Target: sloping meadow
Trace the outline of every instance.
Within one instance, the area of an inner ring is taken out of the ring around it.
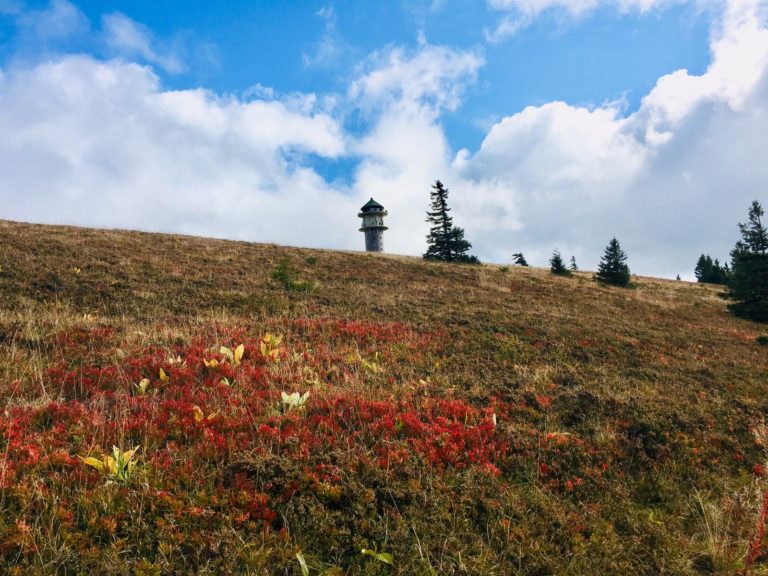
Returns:
[[[762,326],[731,318],[712,287],[641,278],[628,290],[599,287],[585,274],[560,279],[540,270],[440,265],[411,259],[295,249],[182,237],[0,223],[0,270],[0,572],[12,574],[614,574],[758,574],[764,567],[766,400],[768,349],[757,342]]]

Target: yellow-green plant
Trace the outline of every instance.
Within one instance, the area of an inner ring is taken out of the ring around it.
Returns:
[[[123,451],[118,446],[113,446],[112,455],[105,455],[101,458],[79,456],[82,462],[91,467],[104,473],[108,477],[108,481],[126,483],[131,479],[136,463],[134,457],[140,446],[137,446],[131,450]]]
[[[363,367],[365,369],[373,373],[381,373],[385,371],[376,361],[368,361],[360,356],[359,359],[360,363]],[[375,360],[378,360],[378,351],[375,355]]]
[[[270,333],[266,333],[262,338],[260,342],[260,351],[263,357],[274,362],[279,362],[280,348],[282,343],[283,337],[278,335],[274,335]]]
[[[288,412],[294,409],[300,410],[304,408],[310,394],[308,390],[302,395],[298,392],[294,392],[289,395],[284,392],[281,392],[281,398],[285,412]]]
[[[136,393],[139,395],[145,395],[150,385],[150,380],[144,377],[139,383],[134,385],[136,389]]]
[[[385,370],[378,364],[379,356],[377,351],[375,355],[375,360],[369,361],[363,358],[359,352],[351,353],[347,356],[347,361],[351,364],[358,363],[367,371],[374,373],[381,373]]]
[[[297,560],[299,563],[302,575],[303,576],[309,576],[310,572],[309,567],[306,560],[301,552],[297,552],[296,555]]]
[[[211,413],[207,416],[205,416],[202,410],[199,406],[195,405],[192,410],[193,411],[193,415],[195,422],[199,423],[205,420],[208,421],[215,419],[221,412],[217,410],[216,412]]]
[[[393,565],[393,557],[391,554],[383,552],[380,553],[370,549],[362,549],[361,554],[372,557],[380,562],[384,563],[391,566]]]
[[[295,554],[296,559],[298,561],[302,576],[310,576],[312,570],[315,570],[321,576],[341,576],[343,572],[338,566],[310,566],[306,559],[301,551],[300,551]]]
[[[167,359],[167,363],[171,365],[177,365],[182,367],[186,367],[186,361],[182,359],[178,354],[176,357],[171,356]]]
[[[220,353],[232,366],[237,367],[241,362],[242,358],[244,354],[244,345],[240,344],[233,350],[225,346],[220,346]],[[211,362],[215,362],[213,359]]]

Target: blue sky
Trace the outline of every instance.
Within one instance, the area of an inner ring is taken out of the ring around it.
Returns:
[[[763,173],[748,156],[766,146],[755,121],[765,104],[766,5],[762,0],[509,0],[381,2],[253,2],[143,1],[101,2],[0,0],[0,101],[9,104],[0,113],[0,193],[6,197],[4,218],[169,231],[353,250],[362,245],[354,213],[358,202],[374,195],[391,211],[386,248],[403,254],[423,252],[424,217],[430,182],[439,177],[451,188],[455,214],[481,259],[502,262],[521,249],[542,266],[555,247],[592,268],[611,235],[624,236],[638,273],[689,277],[701,251],[725,260],[750,199],[764,197]],[[692,223],[679,228],[679,214],[690,213],[717,233],[700,235]],[[239,201],[237,216],[220,206]]]
[[[103,16],[119,12],[147,28],[160,44],[182,55],[184,70],[156,70],[168,89],[208,88],[219,93],[243,93],[257,84],[281,92],[330,93],[344,90],[358,63],[371,53],[391,45],[418,47],[420,37],[431,43],[481,51],[487,59],[477,84],[468,90],[460,112],[445,116],[444,123],[455,148],[477,148],[490,124],[527,106],[558,100],[587,105],[625,99],[628,112],[635,109],[660,76],[684,68],[699,75],[709,63],[709,14],[695,5],[683,4],[661,11],[623,14],[606,6],[577,21],[565,21],[558,13],[546,15],[507,41],[488,42],[486,36],[500,16],[482,2],[396,2],[350,1],[337,3],[296,1],[276,2],[231,1],[226,4],[184,0],[153,2],[132,0],[120,2],[91,1],[74,3],[89,20],[95,34],[88,42],[76,34],[54,44],[62,52],[85,51],[104,58],[114,55],[97,37]],[[20,42],[16,18],[6,16],[1,27],[6,63],[16,55],[12,48]],[[26,10],[45,10],[50,2],[24,2]]]

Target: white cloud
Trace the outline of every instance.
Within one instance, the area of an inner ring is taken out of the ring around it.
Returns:
[[[3,197],[1,218],[172,231],[291,244],[360,249],[362,242],[356,213],[371,194],[382,200],[398,222],[386,245],[392,252],[419,253],[424,233],[422,204],[426,205],[425,193],[437,173],[447,172],[452,153],[437,119],[442,111],[457,108],[464,84],[473,81],[483,61],[477,54],[426,45],[411,53],[399,48],[378,52],[365,61],[339,107],[338,97],[280,93],[257,84],[242,97],[217,95],[205,90],[165,91],[152,68],[119,60],[102,61],[86,56],[65,56],[32,67],[7,69],[0,85],[0,193]],[[104,28],[115,51],[148,62],[161,63],[150,32],[119,14],[104,18]],[[309,154],[331,160],[353,156],[360,162],[351,185],[328,184],[304,160]],[[355,106],[371,111],[369,133],[354,138],[342,128],[343,110]]]
[[[635,112],[627,115],[618,102],[588,108],[557,101],[530,107],[492,123],[479,150],[453,152],[440,119],[460,108],[467,87],[476,81],[485,60],[481,53],[422,43],[412,50],[394,46],[376,52],[360,64],[344,95],[283,94],[259,85],[240,98],[199,90],[167,91],[149,66],[73,55],[0,72],[0,218],[173,231],[286,244],[361,249],[356,210],[372,195],[390,212],[385,247],[391,252],[417,254],[423,252],[429,187],[438,177],[450,188],[453,215],[482,259],[503,262],[522,249],[532,264],[544,265],[555,246],[568,258],[574,253],[582,268],[593,268],[610,237],[617,235],[630,256],[630,266],[639,273],[685,275],[702,251],[725,260],[751,199],[765,197],[768,163],[754,160],[768,156],[768,37],[764,0],[727,1],[711,37],[711,64],[701,76],[681,70],[660,78]],[[307,157],[359,162],[349,184],[329,183],[310,167]],[[147,63],[160,52],[147,30],[116,43],[124,53]],[[367,125],[362,134],[344,130],[345,112],[362,109]]]
[[[654,8],[667,6],[680,0],[488,0],[489,7],[495,10],[504,11],[516,11],[533,17],[547,10],[559,9],[574,15],[580,15],[596,9],[601,6],[614,6],[623,11],[634,9],[641,11],[647,11]]]
[[[22,47],[26,50],[40,54],[52,49],[57,43],[88,34],[90,30],[90,22],[83,12],[66,0],[52,0],[46,9],[26,11],[18,4],[11,2],[7,4],[4,10],[15,18],[19,30]]]
[[[543,13],[551,13],[564,15],[570,18],[577,18],[582,17],[600,8],[611,7],[622,13],[633,11],[643,13],[653,10],[661,10],[673,5],[688,2],[695,2],[701,4],[707,3],[711,0],[487,0],[487,4],[490,9],[500,13],[501,17],[495,28],[485,32],[486,39],[491,42],[496,42],[506,39],[530,24]]]
[[[184,71],[184,67],[178,56],[169,48],[154,48],[158,43],[149,29],[121,13],[116,12],[103,16],[102,21],[102,28],[107,46],[116,54],[128,58],[139,58],[148,63],[156,65],[171,73],[179,73]]]
[[[374,120],[370,131],[353,142],[352,152],[362,159],[353,186],[361,197],[373,196],[387,208],[394,224],[385,241],[385,248],[394,252],[417,254],[422,252],[427,228],[423,214],[428,204],[428,190],[434,180],[450,173],[451,149],[439,121],[442,112],[456,110],[467,85],[473,82],[484,61],[482,56],[474,52],[424,44],[414,51],[392,48],[372,54],[358,69],[358,77],[352,81],[347,95],[352,104],[368,112]]]
[[[725,10],[721,26],[712,42],[712,62],[705,74],[698,76],[691,75],[685,70],[680,70],[661,78],[651,92],[643,99],[642,110],[638,116],[646,127],[646,136],[649,140],[662,142],[672,135],[673,128],[698,105],[707,101],[718,101],[737,111],[741,108],[763,76],[768,65],[768,31],[764,27],[764,16],[761,12],[761,2],[752,0],[730,2]]]
[[[348,64],[354,53],[354,48],[343,36],[338,29],[338,20],[335,10],[331,5],[318,10],[315,14],[324,21],[324,28],[321,38],[313,43],[310,50],[302,52],[302,63],[307,68],[317,68],[322,69],[339,68]]]
[[[417,106],[431,110],[437,114],[445,110],[453,111],[458,107],[466,85],[474,81],[480,68],[485,64],[483,56],[474,51],[455,50],[444,46],[422,45],[413,54],[399,47],[373,53],[360,68],[358,77],[350,86],[349,97],[367,107],[375,108],[397,106],[404,107]]]
[[[517,207],[523,228],[496,229],[491,239],[482,219],[469,223],[483,252],[500,261],[510,256],[493,245],[535,252],[541,265],[547,252],[541,245],[559,246],[565,255],[574,252],[582,264],[594,267],[605,243],[614,235],[626,240],[640,272],[673,275],[678,272],[685,274],[700,251],[709,251],[725,260],[736,235],[736,222],[743,218],[750,199],[764,195],[764,184],[768,169],[753,160],[767,147],[768,111],[768,35],[763,1],[733,1],[727,4],[711,44],[712,62],[704,74],[697,76],[682,70],[660,78],[637,111],[625,118],[613,104],[588,110],[558,102],[530,108],[500,121],[490,130],[476,155],[461,152],[453,163],[460,186],[463,178],[478,186],[490,182]]]
[[[344,153],[345,141],[337,121],[322,112],[306,111],[306,99],[296,109],[287,102],[222,98],[203,90],[167,92],[149,68],[115,61],[100,62],[88,57],[68,57],[23,71],[7,71],[0,86],[0,188],[3,199],[2,218],[175,231],[296,244],[348,247],[356,232],[348,214],[355,214],[356,204],[341,191],[331,190],[313,171],[290,164],[290,155],[310,153],[332,158]]]

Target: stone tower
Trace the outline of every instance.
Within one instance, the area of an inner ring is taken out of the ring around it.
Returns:
[[[383,232],[388,229],[384,224],[383,218],[388,214],[385,210],[383,206],[376,202],[372,198],[362,207],[358,217],[363,219],[360,231],[365,233],[365,248],[367,252],[383,252]]]

